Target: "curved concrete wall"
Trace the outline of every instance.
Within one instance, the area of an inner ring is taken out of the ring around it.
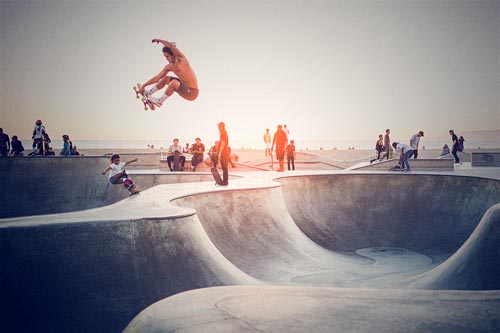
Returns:
[[[203,287],[236,284],[256,284],[256,280],[244,274],[228,262],[213,245],[202,228],[196,215],[175,219],[148,219],[71,223],[61,223],[29,227],[22,226],[0,229],[0,252],[2,256],[0,263],[0,292],[4,306],[1,315],[4,332],[83,332],[104,333],[121,331],[136,314],[155,301],[179,292]],[[72,217],[68,213],[68,222]]]
[[[452,253],[458,249],[471,234],[488,208],[500,201],[500,181],[479,178],[444,175],[402,174],[335,174],[311,176],[281,178],[277,180],[283,184],[283,194],[289,214],[306,235],[321,246],[334,251],[353,251],[361,248],[379,246],[401,247],[425,253],[440,252]]]
[[[181,291],[214,285],[259,283],[257,279],[286,284],[318,284],[359,286],[361,279],[384,278],[387,272],[361,270],[377,261],[351,252],[363,247],[382,246],[398,246],[420,252],[452,254],[471,235],[488,207],[500,201],[500,181],[475,178],[411,174],[329,174],[320,176],[305,176],[281,178],[282,186],[268,182],[252,182],[239,188],[236,181],[226,188],[214,187],[213,182],[188,186],[157,186],[110,206],[89,211],[38,217],[12,219],[0,224],[0,293],[8,307],[2,314],[3,322],[19,324],[11,331],[82,332],[113,332],[123,328],[132,317],[152,302]],[[164,175],[143,174],[152,185]],[[176,205],[196,208],[196,214],[192,209],[173,207],[167,202],[173,198]],[[57,158],[62,163],[76,163],[69,159]],[[88,162],[88,169],[102,169]],[[498,244],[498,238],[492,238],[489,244]],[[122,186],[115,189],[124,192]]]
[[[107,177],[100,173],[110,165],[109,156],[75,156],[73,157],[18,157],[0,158],[0,186],[2,190],[0,194],[0,218],[50,214],[68,212],[99,207],[111,204],[128,197],[129,193],[120,185],[115,186],[110,184]],[[211,174],[189,173],[166,173],[162,174],[144,173],[138,174],[136,170],[131,176],[142,190],[160,184],[214,180]]]

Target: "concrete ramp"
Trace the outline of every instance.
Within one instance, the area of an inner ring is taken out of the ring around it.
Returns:
[[[279,178],[278,181],[283,184],[283,194],[288,212],[301,231],[316,243],[325,248],[338,252],[348,252],[370,247],[398,247],[431,255],[438,253],[454,253],[470,236],[489,207],[500,202],[500,182],[496,180],[448,175],[406,174],[380,173],[382,174],[340,174],[288,177]]]
[[[448,175],[314,171],[299,173],[250,173],[238,179],[232,178],[228,187],[215,187],[213,180],[179,184],[155,185],[163,175],[153,173],[140,175],[153,187],[108,206],[58,214],[2,219],[0,223],[0,292],[7,307],[2,314],[2,322],[12,331],[79,332],[115,332],[121,330],[142,310],[163,298],[189,290],[214,286],[244,285],[243,294],[225,286],[214,294],[211,288],[179,295],[189,306],[175,307],[167,300],[167,306],[148,309],[138,317],[143,326],[128,326],[134,331],[182,329],[194,331],[203,326],[191,325],[196,318],[213,318],[205,313],[190,313],[192,307],[211,314],[226,313],[229,320],[204,323],[216,331],[236,329],[229,322],[251,323],[248,331],[293,331],[294,315],[277,328],[273,326],[273,305],[283,313],[293,313],[300,318],[296,331],[366,331],[373,326],[375,331],[498,331],[500,324],[499,302],[498,281],[500,180]],[[207,308],[198,303],[215,299]],[[333,314],[336,322],[328,321],[328,314]],[[235,303],[223,296],[233,294]],[[244,321],[252,315],[257,314],[256,320]],[[62,194],[67,185],[63,183],[59,189]],[[198,296],[204,292],[215,297]],[[463,289],[452,293],[448,288]],[[386,307],[393,315],[385,316]],[[387,320],[394,325],[381,325]],[[365,324],[347,326],[351,322]]]
[[[500,247],[498,243],[500,240],[500,203],[491,207],[486,213],[478,226],[469,238],[456,253],[446,261],[434,269],[420,276],[418,276],[408,285],[413,288],[434,289],[480,290],[500,290]]]
[[[416,332],[498,332],[500,328],[498,317],[498,309],[500,305],[500,292],[473,293],[465,291],[438,291],[420,290],[340,288],[304,286],[300,287],[280,286],[233,286],[231,287],[217,287],[186,292],[166,299],[154,304],[139,314],[123,332],[128,333],[153,333],[176,332],[190,333],[207,332],[262,332],[271,333],[306,332],[335,333],[354,332],[359,333]]]
[[[0,250],[2,257],[0,264],[0,281],[2,300],[6,305],[1,315],[5,332],[119,332],[141,310],[158,300],[183,291],[204,287],[239,284],[256,284],[260,282],[237,269],[217,250],[203,229],[194,211],[190,209],[173,207],[164,198],[168,196],[168,188],[158,186],[108,207],[70,213],[4,220],[0,224]]]
[[[325,283],[339,285],[345,285],[351,283],[358,284],[357,279],[350,278],[343,272],[370,264],[371,260],[353,254],[346,255],[329,251],[317,245],[304,235],[297,227],[288,213],[283,198],[281,188],[276,186],[272,188],[214,192],[209,195],[205,194],[193,195],[177,199],[172,202],[182,207],[190,207],[195,209],[205,231],[214,244],[229,261],[237,267],[248,274],[261,280],[274,283],[306,283],[311,280],[318,284]]]

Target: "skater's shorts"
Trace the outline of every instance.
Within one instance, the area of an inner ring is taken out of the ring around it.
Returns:
[[[117,183],[117,178],[113,177],[110,177],[109,180],[110,183],[114,185],[118,184]]]

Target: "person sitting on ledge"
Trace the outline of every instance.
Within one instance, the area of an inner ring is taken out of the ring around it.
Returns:
[[[181,169],[179,170],[183,171],[186,158],[182,153],[182,147],[177,143],[179,143],[179,139],[175,138],[173,141],[173,145],[170,146],[167,155],[167,161],[170,171],[174,171],[174,170],[171,165],[174,160],[175,155],[177,152],[180,156],[179,157],[181,164]]]

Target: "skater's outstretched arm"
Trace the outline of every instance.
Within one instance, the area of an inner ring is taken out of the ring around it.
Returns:
[[[136,158],[131,160],[130,160],[124,163],[126,164],[123,166],[126,166],[130,164],[138,161],[138,159]]]
[[[183,53],[176,47],[176,43],[174,42],[169,42],[164,40],[158,39],[154,39],[153,38],[152,43],[160,43],[169,48],[176,57],[185,57]]]
[[[150,85],[158,82],[170,72],[172,68],[172,64],[169,64],[163,68],[159,73],[141,85],[140,89],[137,91],[140,93],[144,92],[145,88]]]
[[[111,170],[111,167],[107,167],[102,173],[102,175],[104,175]]]

